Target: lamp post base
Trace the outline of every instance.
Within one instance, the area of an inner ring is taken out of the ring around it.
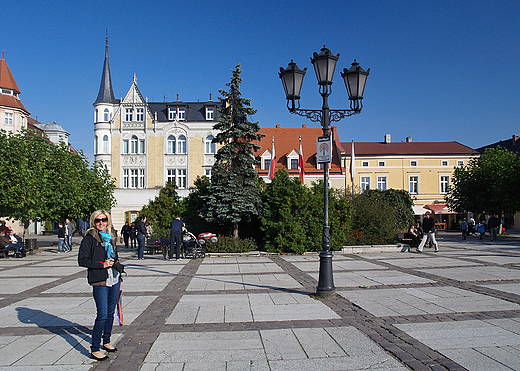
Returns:
[[[319,253],[320,259],[320,263],[319,278],[318,285],[316,293],[319,296],[324,296],[331,295],[335,293],[335,289],[333,279],[332,259],[333,255],[331,251],[324,250]]]

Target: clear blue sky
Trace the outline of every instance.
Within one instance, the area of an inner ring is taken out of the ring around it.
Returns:
[[[310,57],[325,45],[335,54],[340,53],[330,103],[331,108],[348,108],[347,95],[339,72],[356,58],[363,68],[372,68],[366,87],[363,113],[338,122],[340,141],[382,141],[385,134],[392,134],[392,141],[400,141],[411,135],[414,141],[457,141],[474,149],[519,134],[520,82],[520,4],[519,0],[421,1],[347,1],[244,1],[230,0],[223,2],[193,1],[51,1],[7,1],[2,5],[3,23],[0,39],[0,47],[21,91],[21,100],[34,118],[42,122],[57,121],[71,134],[70,142],[92,159],[93,135],[93,104],[99,89],[104,55],[105,33],[108,28],[110,63],[115,97],[123,97],[129,89],[135,72],[141,93],[151,101],[175,100],[178,92],[182,101],[206,101],[211,91],[216,101],[219,89],[225,89],[237,61],[243,65],[241,93],[259,112],[252,118],[263,127],[298,127],[307,120],[288,113],[278,70],[293,59],[300,68],[308,67],[302,91],[301,108],[322,108]]]

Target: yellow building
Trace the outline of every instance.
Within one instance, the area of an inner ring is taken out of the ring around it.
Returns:
[[[437,222],[446,222],[449,229],[455,218],[454,213],[444,207],[444,196],[448,191],[455,168],[466,165],[473,156],[480,156],[478,152],[457,142],[412,142],[412,138],[408,137],[405,142],[392,143],[388,133],[383,142],[354,142],[354,155],[355,175],[352,183],[348,175],[347,185],[362,192],[366,189],[401,189],[409,191],[415,204],[414,211],[416,215],[422,215],[427,210],[435,210]],[[344,167],[349,169],[351,161],[351,152],[352,142],[341,142]]]
[[[129,89],[124,98],[116,100],[112,89],[107,42],[100,89],[94,105],[94,156],[96,162],[102,161],[116,180],[116,189],[114,193],[117,203],[112,210],[112,216],[115,227],[119,228],[127,221],[133,222],[137,216],[140,209],[159,194],[159,190],[169,181],[177,183],[179,196],[186,196],[197,177],[203,175],[210,176],[216,150],[215,144],[211,142],[217,133],[212,127],[218,119],[218,103],[212,101],[211,96],[208,102],[182,102],[178,99],[173,102],[149,102],[139,91],[135,74]]]

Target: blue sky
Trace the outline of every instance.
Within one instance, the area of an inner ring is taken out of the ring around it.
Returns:
[[[341,141],[382,141],[385,134],[392,134],[392,141],[401,141],[411,135],[414,142],[435,141],[457,141],[474,149],[519,134],[520,72],[520,4],[519,0],[467,1],[306,1],[230,1],[220,2],[194,1],[63,1],[43,2],[19,0],[2,4],[4,22],[0,36],[0,47],[21,91],[20,98],[33,117],[42,122],[57,121],[71,134],[70,142],[92,159],[93,135],[93,103],[98,94],[104,56],[105,34],[108,29],[111,74],[116,98],[123,97],[129,89],[135,72],[141,93],[151,101],[175,100],[178,92],[181,101],[206,101],[211,93],[216,101],[219,88],[224,90],[238,61],[243,68],[241,92],[259,112],[251,118],[263,127],[273,127],[279,123],[283,127],[320,126],[288,112],[278,71],[293,59],[301,69],[308,67],[302,90],[301,108],[320,109],[321,101],[310,57],[325,45],[335,54],[340,53],[330,100],[331,108],[348,108],[347,94],[339,72],[350,65],[355,57],[364,69],[371,68],[365,92],[363,113],[336,123]]]

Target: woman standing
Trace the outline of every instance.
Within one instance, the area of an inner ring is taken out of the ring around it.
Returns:
[[[102,339],[103,343],[102,348],[108,352],[116,352],[116,348],[110,344],[110,340],[114,318],[115,307],[118,301],[121,281],[120,274],[114,267],[114,263],[119,261],[116,249],[116,236],[110,233],[112,225],[110,214],[104,210],[97,210],[90,216],[90,225],[95,226],[88,230],[80,245],[78,256],[79,265],[88,269],[87,274],[88,282],[93,288],[93,296],[96,304],[97,314],[92,333],[91,358],[100,361],[108,359],[107,355],[100,351]]]

